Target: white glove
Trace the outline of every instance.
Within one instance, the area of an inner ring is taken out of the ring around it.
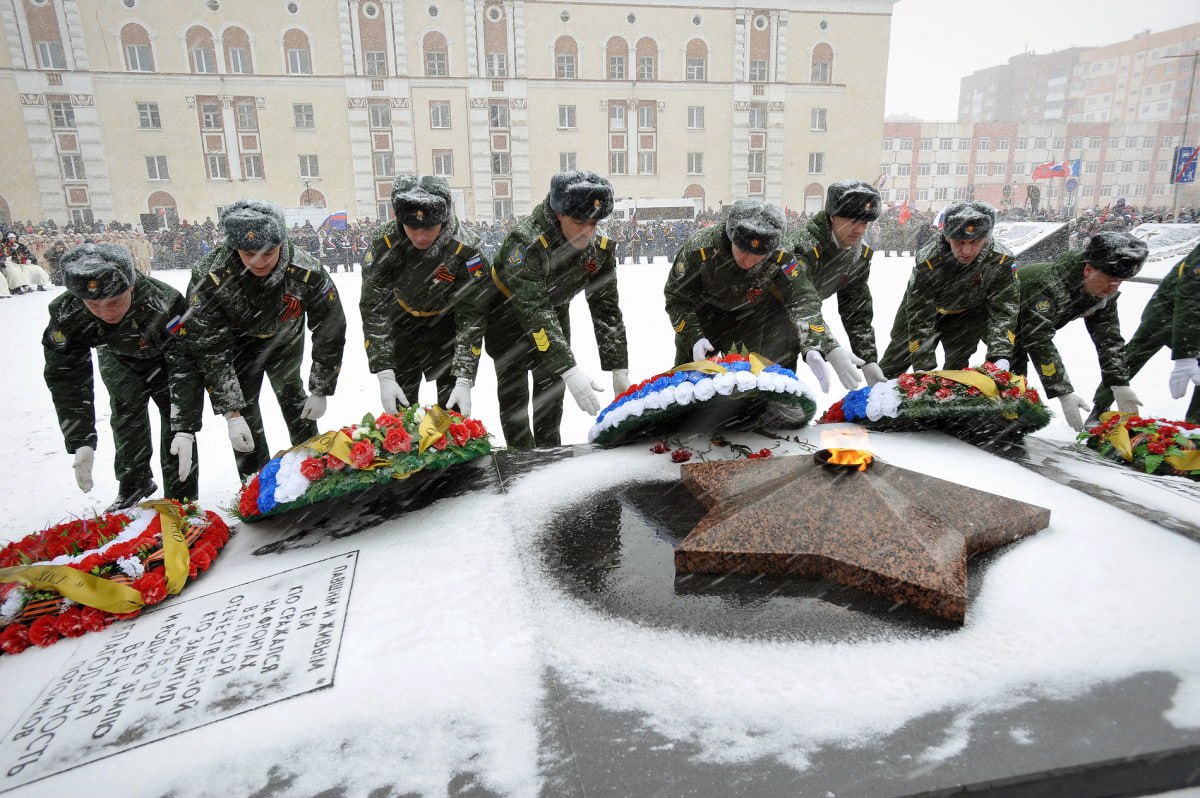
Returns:
[[[447,401],[447,409],[455,409],[464,416],[470,416],[472,406],[471,397],[471,389],[473,386],[473,380],[465,377],[457,377],[455,385]]]
[[[993,365],[997,367],[1000,371],[1010,371],[1010,361],[1004,358],[1000,358],[994,361],[993,360]]]
[[[313,394],[306,399],[301,412],[301,418],[307,420],[315,420],[321,417],[326,412],[327,404],[327,398],[321,395]]]
[[[830,351],[827,357],[828,364],[832,367],[846,390],[854,390],[862,380],[862,376],[858,367],[863,365],[865,361],[855,355],[849,350],[843,347],[837,347]]]
[[[244,453],[253,452],[255,447],[252,433],[245,419],[239,415],[231,415],[227,414],[226,418],[228,426],[228,435],[234,451]]]
[[[824,358],[818,350],[814,349],[809,351],[805,356],[805,362],[809,367],[817,381],[819,386],[824,393],[828,393],[830,384],[829,368]]]
[[[1083,429],[1083,420],[1082,411],[1088,411],[1092,408],[1084,399],[1077,394],[1071,393],[1059,397],[1059,399],[1064,417],[1067,422],[1074,430],[1079,431]]]
[[[1112,391],[1119,413],[1127,413],[1136,414],[1142,404],[1137,396],[1129,386],[1113,386]]]
[[[595,392],[602,391],[602,387],[590,377],[582,372],[577,366],[573,366],[562,374],[562,378],[580,409],[593,416],[599,413],[601,406]]]
[[[1172,398],[1179,399],[1186,393],[1188,381],[1200,385],[1200,359],[1196,358],[1175,359],[1173,368],[1169,378],[1169,388]]]
[[[630,387],[631,383],[628,369],[613,369],[612,374],[614,397],[623,393]]]
[[[868,386],[887,381],[886,377],[877,363],[866,363],[862,368],[862,372]]]
[[[186,480],[192,469],[195,437],[192,433],[181,432],[175,434],[168,452],[178,457],[178,475],[180,481]]]
[[[381,402],[385,411],[391,414],[396,414],[401,406],[407,407],[410,403],[396,380],[394,370],[386,369],[377,373],[380,389]]]
[[[93,486],[92,470],[94,459],[94,448],[87,446],[83,446],[76,449],[73,468],[78,486],[83,492],[90,492]]]
[[[715,350],[708,338],[702,338],[694,344],[692,350],[692,357],[693,361],[699,361],[704,359]]]

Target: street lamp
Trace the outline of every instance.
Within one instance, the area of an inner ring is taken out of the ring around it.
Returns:
[[[1195,86],[1197,61],[1200,57],[1200,51],[1187,54],[1183,54],[1172,56],[1166,56],[1166,58],[1188,58],[1192,59],[1192,64],[1187,105],[1185,110],[1184,125],[1180,145],[1184,147],[1188,146],[1187,137]],[[1172,220],[1177,221],[1178,217],[1180,186],[1180,182],[1174,182],[1175,186],[1172,213]],[[1176,163],[1172,162],[1172,171],[1178,168]],[[1174,181],[1174,174],[1171,179]]]
[[[302,205],[307,206],[311,205],[310,192],[310,181],[307,179],[303,179],[303,183],[305,190],[303,197]]]

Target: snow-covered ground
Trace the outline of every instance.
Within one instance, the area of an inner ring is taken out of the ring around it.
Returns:
[[[139,794],[246,795],[261,789],[267,762],[296,775],[287,792],[311,795],[337,786],[360,796],[385,783],[404,793],[444,795],[456,773],[469,772],[495,794],[535,795],[546,787],[539,741],[548,710],[544,675],[548,668],[587,700],[614,712],[638,712],[649,730],[696,748],[696,762],[754,762],[765,757],[801,771],[825,745],[853,746],[898,731],[917,718],[944,711],[956,717],[946,738],[913,754],[913,768],[951,759],[968,745],[977,714],[1043,699],[1071,697],[1145,671],[1171,672],[1180,682],[1165,720],[1179,730],[1200,728],[1200,548],[1195,543],[942,435],[884,435],[872,446],[887,462],[1051,508],[1052,525],[992,563],[961,631],[929,638],[904,632],[860,642],[738,641],[637,626],[572,599],[542,568],[534,550],[544,525],[569,507],[622,483],[677,477],[679,467],[639,446],[553,464],[519,481],[507,495],[473,494],[441,502],[345,540],[267,557],[250,556],[264,541],[261,529],[243,528],[195,590],[204,594],[354,549],[361,551],[334,690],[321,690],[176,736],[18,790],[13,795],[61,794],[126,782],[136,769]],[[78,492],[43,381],[40,343],[50,292],[0,302],[0,336],[9,343],[0,400],[5,409],[8,455],[0,459],[5,511],[4,538],[16,538],[66,517],[101,509],[116,495],[106,397],[97,378],[99,445],[95,491]],[[619,274],[635,380],[670,367],[673,348],[661,292],[668,265],[663,259],[651,265],[622,265]],[[335,274],[351,329],[339,387],[320,426],[332,429],[378,408],[377,383],[367,370],[357,304],[360,274]],[[72,653],[71,640],[0,660],[7,697],[0,709],[0,729],[7,729]],[[199,437],[201,502],[210,508],[230,504],[238,483],[222,419],[209,415]],[[877,335],[881,349],[912,264],[907,257],[876,258],[873,276]],[[1078,392],[1090,398],[1100,370],[1083,324],[1077,321],[1057,337]],[[1149,414],[1178,419],[1186,404],[1167,395],[1168,354],[1155,356],[1133,383]],[[580,298],[573,307],[574,349],[581,367],[603,383],[586,306]],[[474,413],[499,435],[494,370],[485,358],[474,394]],[[1127,338],[1153,286],[1128,284],[1120,302]],[[567,396],[563,441],[584,442],[590,421]],[[263,392],[270,445],[286,446],[286,432],[268,391]],[[1058,418],[1038,436],[1066,442],[1074,433]],[[844,341],[833,303],[827,303],[827,320]],[[155,275],[182,289],[184,271]],[[836,389],[819,399],[819,411],[843,393]]]

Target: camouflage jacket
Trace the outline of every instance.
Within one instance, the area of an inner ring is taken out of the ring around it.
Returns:
[[[312,340],[312,364],[309,380],[309,392],[327,396],[334,393],[344,351],[346,320],[337,291],[329,275],[312,256],[286,243],[279,253],[283,279],[257,278],[244,268],[236,251],[221,243],[194,266],[188,290],[190,313],[188,327],[214,411],[221,414],[246,407],[250,400],[242,392],[234,367],[234,354],[241,341],[285,335],[302,335],[302,317],[306,317]]]
[[[819,297],[824,300],[836,294],[839,312],[853,352],[868,362],[876,362],[878,357],[873,326],[873,301],[869,286],[872,249],[864,243],[849,249],[838,248],[833,239],[829,218],[822,210],[784,242],[784,247],[805,263],[810,280]]]
[[[202,383],[193,358],[193,348],[183,322],[188,304],[175,288],[148,276],[136,274],[131,309],[118,324],[107,324],[88,311],[81,299],[67,292],[57,297],[49,305],[50,322],[42,338],[45,359],[44,378],[53,400],[68,452],[73,453],[81,446],[96,447],[92,348],[103,347],[115,357],[132,365],[154,361],[166,365],[171,402],[171,428],[173,432],[194,432],[200,429],[203,398]]]
[[[1155,324],[1163,326],[1167,331],[1163,337],[1170,346],[1172,359],[1182,359],[1200,356],[1200,247],[1197,247],[1167,273],[1149,301],[1142,317],[1142,324]]]
[[[523,328],[530,334],[547,370],[560,375],[577,364],[559,324],[556,308],[565,312],[573,297],[583,291],[589,306],[603,370],[628,369],[628,350],[626,332],[619,303],[614,242],[598,232],[585,249],[577,250],[565,240],[556,218],[544,202],[534,208],[530,216],[518,223],[505,237],[492,268],[493,280]]]
[[[408,316],[413,323],[433,325],[449,314],[454,314],[456,330],[452,373],[457,377],[476,378],[490,295],[489,267],[479,251],[479,238],[456,220],[445,227],[433,245],[423,252],[415,248],[394,220],[377,229],[365,259],[360,305],[368,364],[373,373],[397,367],[397,356],[392,330],[398,316]]]
[[[987,318],[985,337],[988,360],[1012,358],[1020,301],[1018,284],[1012,270],[1013,255],[1005,246],[991,239],[970,264],[962,265],[954,258],[948,241],[939,235],[929,241],[918,253],[901,307],[906,316],[909,349],[914,371],[936,368],[936,341],[929,345],[939,321],[966,313],[985,313]]]
[[[732,245],[721,224],[715,224],[692,234],[677,255],[665,286],[666,310],[675,332],[676,340],[687,352],[705,335],[696,308],[703,303],[728,311],[742,311],[761,303],[776,301],[780,302],[799,332],[801,354],[811,349],[828,351],[836,346],[827,332],[821,313],[821,302],[804,269],[788,250],[777,250],[749,270],[742,269],[734,260]]]
[[[1056,331],[1071,321],[1083,317],[1098,354],[1103,384],[1107,386],[1128,385],[1130,379],[1117,309],[1118,293],[1104,298],[1093,297],[1083,291],[1084,262],[1081,252],[1065,254],[1052,263],[1032,264],[1018,269],[1021,303],[1017,339],[1019,348],[1027,352],[1040,376],[1047,396],[1053,398],[1074,392],[1064,364],[1053,340]]]

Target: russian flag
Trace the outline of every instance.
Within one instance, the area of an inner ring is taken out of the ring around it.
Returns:
[[[321,223],[320,228],[324,230],[347,229],[348,225],[347,211],[343,210],[330,215]]]
[[[184,327],[185,321],[182,315],[178,315],[168,321],[166,327],[168,334],[174,334]]]
[[[474,256],[465,263],[469,273],[472,278],[478,277],[483,268],[481,258],[478,254]]]
[[[1073,160],[1058,162],[1048,162],[1035,166],[1032,175],[1032,179],[1044,179],[1049,178],[1078,176],[1081,171],[1081,159],[1075,159]]]

